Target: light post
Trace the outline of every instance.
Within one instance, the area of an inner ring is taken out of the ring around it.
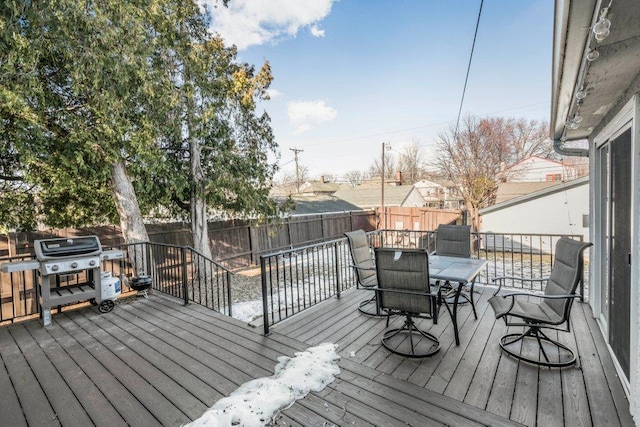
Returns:
[[[382,154],[381,177],[381,214],[383,217],[383,229],[386,229],[386,222],[385,201],[384,197],[385,177],[385,149],[390,149],[391,147],[389,142],[382,142]]]

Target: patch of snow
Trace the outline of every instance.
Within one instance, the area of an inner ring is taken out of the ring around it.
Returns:
[[[242,321],[250,322],[263,315],[263,304],[262,300],[254,300],[250,301],[240,302],[233,304],[232,309],[233,317]]]
[[[305,352],[296,352],[294,357],[280,356],[274,370],[274,376],[256,379],[243,384],[229,396],[219,400],[199,418],[189,423],[187,427],[203,427],[234,426],[259,427],[266,426],[277,412],[294,404],[296,400],[303,398],[311,391],[320,391],[335,379],[340,372],[337,362],[339,358],[336,352],[337,344],[324,343],[317,346],[308,348]]]

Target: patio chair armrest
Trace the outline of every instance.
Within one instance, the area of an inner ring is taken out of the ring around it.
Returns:
[[[508,297],[525,296],[534,297],[538,298],[547,299],[564,299],[580,297],[581,296],[577,294],[561,295],[551,295],[539,294],[523,292],[513,292],[511,293],[506,293],[501,296],[504,298]]]
[[[378,292],[383,292],[396,293],[410,295],[425,296],[436,297],[438,296],[439,286],[435,285],[430,285],[430,292],[423,292],[403,290],[387,288],[381,288],[377,287],[371,288]],[[436,288],[435,290],[434,292],[434,288]]]
[[[494,293],[493,296],[497,296],[505,280],[510,279],[523,281],[528,282],[541,282],[546,281],[549,279],[547,278],[527,278],[515,276],[500,276],[492,279],[492,282],[499,282],[498,287]]]
[[[374,271],[377,269],[374,267],[362,267],[354,264],[350,264],[351,267],[359,270]]]
[[[492,281],[502,281],[508,279],[512,279],[530,282],[546,281],[550,278],[546,277],[542,278],[527,278],[515,276],[500,276],[492,279]]]

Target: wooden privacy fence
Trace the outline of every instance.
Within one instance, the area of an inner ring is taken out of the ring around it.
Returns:
[[[377,211],[380,219],[377,229],[416,230],[436,230],[438,225],[455,223],[463,218],[463,212],[460,210],[449,210],[419,207],[384,207],[384,214],[379,207]]]
[[[407,230],[435,230],[439,224],[446,224],[458,221],[463,216],[460,210],[444,210],[429,208],[399,207],[388,207],[384,209],[387,217],[386,228],[380,218],[380,210],[355,211],[294,216],[265,224],[255,224],[245,220],[228,220],[209,223],[209,237],[211,241],[214,260],[231,269],[259,264],[260,255],[313,244],[343,237],[343,232],[358,229],[369,231],[385,228]],[[112,246],[124,244],[120,228],[115,225],[79,229],[71,228],[23,233],[10,233],[8,240],[0,235],[0,256],[15,256],[32,253],[32,240],[60,237],[72,237],[86,235],[97,235],[103,246]],[[146,224],[150,242],[161,244],[183,246],[193,246],[189,223],[175,222],[177,223]]]
[[[218,221],[209,223],[209,232],[214,260],[229,268],[237,268],[252,265],[257,265],[261,254],[284,250],[342,237],[344,232],[362,228],[367,232],[376,229],[376,212],[371,210],[295,216],[264,224],[255,224],[245,220]],[[116,226],[102,226],[81,229],[71,228],[30,232],[9,233],[9,239],[0,235],[0,257],[32,254],[32,244],[34,240],[58,237],[73,237],[85,235],[97,235],[103,246],[116,246],[124,243],[120,229]],[[193,246],[189,223],[168,223],[166,224],[147,224],[146,228],[151,242],[161,244],[183,246]]]

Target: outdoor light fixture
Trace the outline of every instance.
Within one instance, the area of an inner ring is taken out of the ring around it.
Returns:
[[[607,18],[602,18],[594,25],[593,30],[596,40],[601,41],[605,39],[610,33],[611,22]]]
[[[597,23],[593,26],[592,30],[595,35],[596,40],[601,41],[605,39],[610,33],[611,22],[606,17],[608,11],[608,7],[601,10],[600,18]]]
[[[610,0],[608,5],[601,9],[597,22],[591,27],[586,41],[585,54],[582,67],[580,71],[581,75],[577,85],[580,89],[575,92],[574,97],[575,104],[570,107],[568,112],[563,135],[569,129],[573,130],[578,129],[583,119],[580,113],[580,109],[588,93],[584,86],[584,81],[588,72],[589,64],[599,58],[600,54],[596,45],[610,35],[611,27],[611,21],[606,17],[613,1],[614,0]]]

